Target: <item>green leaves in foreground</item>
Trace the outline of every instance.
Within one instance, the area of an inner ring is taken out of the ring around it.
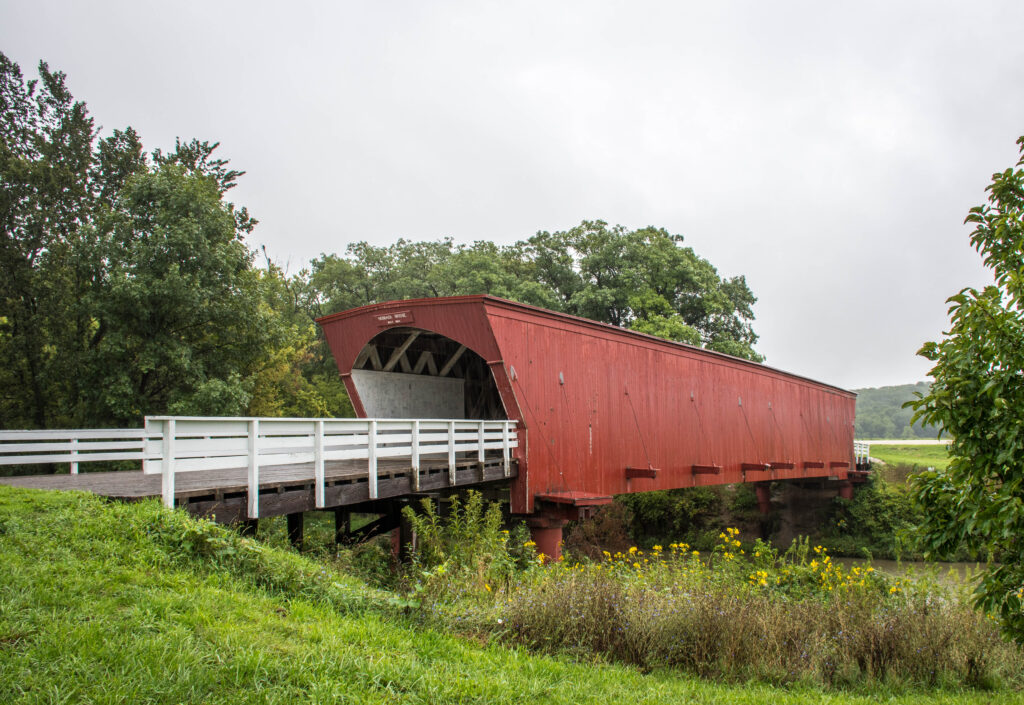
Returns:
[[[930,373],[935,380],[930,393],[909,404],[917,410],[914,418],[942,428],[952,437],[949,468],[920,473],[912,480],[916,498],[925,511],[920,538],[933,557],[949,556],[962,548],[994,561],[984,574],[977,592],[977,606],[998,617],[1005,633],[1024,644],[1024,371],[1024,136],[1018,141],[1022,155],[1015,167],[994,175],[987,204],[972,209],[966,220],[976,226],[970,240],[994,272],[995,284],[980,290],[968,288],[949,298],[951,326],[945,340],[924,344],[919,354],[935,363]]]

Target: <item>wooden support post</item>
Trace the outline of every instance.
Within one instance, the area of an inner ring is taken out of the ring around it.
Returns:
[[[411,522],[407,519],[403,510],[405,506],[408,506],[408,502],[403,501],[396,503],[396,508],[399,512],[398,523],[398,538],[399,544],[398,557],[401,563],[407,563],[411,561],[415,552],[415,543],[416,537]]]
[[[164,507],[173,508],[175,501],[175,465],[174,461],[175,447],[175,420],[171,418],[163,421],[163,428],[162,449],[163,453],[162,476],[162,496]]]
[[[348,509],[340,508],[334,509],[335,529],[335,543],[338,544],[348,537],[351,532],[351,513]]]
[[[506,478],[510,476],[510,423],[506,420],[503,424],[503,471]]]
[[[246,519],[239,523],[239,533],[243,536],[252,537],[256,537],[258,529],[259,519]]]
[[[303,542],[304,516],[304,512],[287,513],[287,529],[288,539],[292,546],[298,550],[302,549]]]
[[[478,451],[477,456],[477,467],[479,475],[479,479],[482,483],[484,479],[485,451],[485,421],[478,421],[477,438]]]
[[[149,471],[151,467],[150,452],[150,440],[152,436],[150,417],[144,417],[144,436],[142,440],[143,445],[142,446],[143,458],[141,462],[141,467],[144,474],[150,474]]]
[[[448,459],[449,481],[450,486],[456,485],[456,463],[455,440],[455,421],[448,421]]]
[[[259,518],[259,470],[258,447],[259,419],[250,419],[248,425],[248,518],[253,519]]]
[[[368,451],[368,495],[370,499],[376,499],[378,495],[377,470],[377,420],[371,419],[368,423],[367,443]]]
[[[324,424],[323,420],[317,420],[315,424],[314,447],[315,502],[316,508],[324,508],[325,473],[324,464]]]
[[[412,487],[414,492],[419,492],[420,488],[420,450],[419,443],[420,423],[419,419],[412,420],[411,435],[411,457],[412,479]]]
[[[78,438],[76,437],[71,439],[72,452],[71,450],[72,458],[70,465],[69,472],[74,475],[79,473],[78,462]]]

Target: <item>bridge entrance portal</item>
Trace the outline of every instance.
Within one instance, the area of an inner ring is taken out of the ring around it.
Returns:
[[[362,348],[352,368],[351,377],[365,416],[373,418],[460,418],[478,420],[496,420],[508,418],[492,373],[484,358],[466,346],[439,334],[420,329],[403,327],[388,329],[377,334]]]

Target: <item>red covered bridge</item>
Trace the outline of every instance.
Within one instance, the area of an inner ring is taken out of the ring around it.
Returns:
[[[489,296],[468,296],[382,303],[335,314],[319,319],[360,419],[146,417],[145,428],[0,431],[0,465],[70,464],[70,473],[0,478],[0,482],[33,487],[87,490],[123,500],[159,496],[165,503],[225,522],[246,521],[251,529],[261,516],[288,515],[289,535],[300,544],[304,511],[334,509],[338,534],[346,534],[351,511],[383,515],[367,532],[402,528],[400,507],[417,493],[450,493],[469,486],[508,486],[511,512],[526,518],[541,552],[557,557],[562,529],[567,521],[586,517],[615,494],[738,482],[754,483],[762,509],[769,509],[769,483],[777,480],[833,482],[844,496],[851,496],[851,479],[861,479],[853,444],[855,394],[737,358]],[[142,461],[142,471],[77,473],[79,462]]]
[[[850,497],[849,479],[855,475],[854,438],[855,395],[851,392],[730,356],[486,295],[387,302],[338,313],[319,319],[359,417],[507,419],[518,421],[517,474],[511,482],[511,512],[526,516],[540,550],[554,556],[566,521],[584,517],[615,494],[726,483],[756,482],[760,501],[767,503],[767,481],[818,478],[839,481],[841,493]]]

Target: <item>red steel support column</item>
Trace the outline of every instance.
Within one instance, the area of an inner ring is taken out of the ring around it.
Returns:
[[[754,487],[757,499],[759,511],[763,514],[768,514],[771,512],[770,489],[770,484],[767,482],[757,482]]]
[[[839,483],[839,497],[849,500],[853,499],[854,490],[853,483],[847,480]]]
[[[563,535],[563,528],[567,525],[568,520],[547,514],[534,514],[527,519],[527,524],[530,529],[532,539],[535,543],[538,554],[543,554],[547,561],[558,561],[561,557],[561,546]]]

